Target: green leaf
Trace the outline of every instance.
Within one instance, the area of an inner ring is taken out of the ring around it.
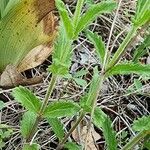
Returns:
[[[144,117],[140,118],[139,119],[134,121],[133,124],[133,128],[135,131],[139,131],[150,130],[150,116],[142,116]]]
[[[133,20],[134,26],[139,27],[143,25],[149,21],[150,21],[150,5],[149,0],[138,0],[136,14],[134,22]]]
[[[69,39],[71,39],[73,36],[74,29],[73,26],[71,18],[70,18],[65,6],[65,5],[62,0],[56,0],[56,6],[59,12],[61,19],[61,20],[63,23],[64,28]]]
[[[112,127],[111,126],[112,123],[109,117],[105,114],[104,113],[100,108],[96,107],[93,118],[93,122],[98,128],[102,128],[103,132],[107,147],[107,150],[116,150],[117,148],[116,134]]]
[[[17,0],[12,0],[9,2],[13,1],[15,4],[13,7],[13,9],[8,8],[8,13],[1,19],[0,24],[0,73],[2,73],[8,64],[9,65],[13,65],[17,67],[20,63],[31,50],[37,46],[50,42],[54,40],[56,34],[55,30],[52,32],[46,32],[45,25],[46,24],[50,26],[51,26],[52,22],[51,21],[47,22],[44,22],[47,20],[42,20],[43,16],[44,16],[53,9],[54,9],[54,2],[52,1],[47,1],[47,3],[40,3],[36,0],[20,0],[19,2],[15,3],[16,1]],[[12,6],[8,3],[8,5]]]
[[[112,123],[109,117],[107,117],[104,123],[102,129],[103,127],[103,132],[107,147],[108,150],[116,150],[117,148],[116,134],[112,127],[111,128],[111,123]]]
[[[79,71],[78,71],[73,74],[73,77],[76,78],[81,77],[87,74],[88,72],[88,71],[83,69]]]
[[[27,138],[29,135],[36,120],[37,115],[36,115],[32,112],[28,111],[24,113],[21,123],[21,133],[24,138]]]
[[[83,87],[84,87],[88,84],[87,83],[84,79],[78,78],[73,78],[77,84]]]
[[[0,20],[3,16],[3,14],[9,1],[10,0],[0,0]]]
[[[96,107],[94,112],[93,121],[94,125],[99,128],[101,128],[103,126],[103,122],[104,123],[107,116],[100,108]]]
[[[81,146],[80,146],[73,142],[67,142],[64,146],[64,148],[67,148],[69,150],[81,150]]]
[[[144,147],[146,150],[150,150],[150,138],[146,141],[144,141]]]
[[[136,91],[137,89],[139,93],[141,93],[142,85],[141,81],[137,79],[134,79],[134,84],[136,88]]]
[[[100,76],[98,70],[98,69],[96,66],[94,69],[94,74],[91,82],[89,91],[87,95],[86,105],[90,107],[91,107],[95,98],[97,94],[97,89],[99,88],[100,80]]]
[[[46,119],[51,126],[53,131],[59,139],[60,140],[62,140],[64,136],[64,132],[63,125],[59,119],[57,118],[53,118],[47,117]]]
[[[94,4],[94,0],[86,0],[86,3],[89,7]]]
[[[13,7],[15,7],[16,4],[22,1],[21,0],[4,0],[5,1],[5,8],[2,15],[2,18],[6,16],[11,9],[13,9]],[[3,0],[2,0],[3,1]]]
[[[15,100],[19,102],[27,109],[33,112],[38,113],[41,107],[42,102],[41,104],[41,102],[31,91],[24,87],[20,86],[18,88],[17,86],[14,90],[13,88],[13,92],[12,95],[14,96]]]
[[[140,46],[135,50],[133,57],[133,62],[136,63],[138,62],[138,59],[147,53],[147,48],[150,47],[150,35],[147,35],[144,40],[141,44],[142,45],[138,45]]]
[[[75,35],[76,38],[80,32],[84,29],[91,23],[100,15],[103,13],[109,13],[113,10],[115,9],[116,5],[117,4],[113,1],[104,1],[102,2],[97,4],[93,4],[87,11],[88,12],[84,12],[86,13],[82,15],[78,24],[76,28]]]
[[[0,129],[9,129],[11,127],[5,124],[0,124]]]
[[[65,32],[65,30],[62,24],[60,24],[59,31],[59,33],[56,41],[54,47],[54,52],[52,58],[53,58],[53,62],[51,66],[50,66],[48,70],[54,74],[56,74],[62,76],[63,76],[69,73],[69,69],[71,64],[71,57],[72,51],[71,53],[72,44],[72,40],[70,40],[66,37]]]
[[[26,144],[24,145],[23,150],[40,150],[40,146],[38,144],[34,143],[32,145],[28,144]]]
[[[95,48],[96,48],[96,52],[101,62],[102,65],[104,60],[105,54],[105,44],[102,40],[102,37],[100,36],[96,33],[94,33],[88,30],[87,32],[87,36],[92,43],[93,43]]]
[[[143,75],[150,75],[150,65],[143,65],[138,63],[136,64],[131,63],[128,63],[124,64],[118,64],[110,69],[106,74],[108,76],[110,76],[120,74],[129,74],[133,73]]]
[[[60,101],[58,102],[54,102],[49,105],[45,110],[43,115],[46,117],[56,118],[57,117],[73,116],[78,112],[80,111],[80,106],[77,104],[71,101],[58,100]]]
[[[8,138],[12,135],[13,131],[12,129],[6,129],[8,130],[4,131],[1,137],[3,139]]]
[[[0,148],[6,147],[5,146],[5,142],[3,142],[0,138]]]
[[[5,103],[2,101],[0,101],[0,111],[5,107]]]

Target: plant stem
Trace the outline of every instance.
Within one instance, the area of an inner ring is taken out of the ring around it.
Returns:
[[[133,149],[135,145],[137,145],[138,142],[142,139],[149,134],[150,134],[150,131],[141,131],[138,135],[133,138],[129,143],[124,146],[121,150],[129,150]]]
[[[124,53],[126,49],[126,48],[131,41],[132,39],[135,35],[137,31],[137,28],[133,26],[132,27],[130,31],[127,35],[126,37],[118,49],[114,55],[112,59],[108,65],[107,69],[106,67],[106,72],[114,66],[119,60]]]
[[[76,27],[79,21],[81,15],[81,11],[84,3],[84,0],[78,0],[75,12],[74,16],[73,21],[74,26]]]
[[[26,142],[29,143],[34,135],[36,131],[38,125],[42,118],[43,113],[48,103],[49,98],[51,95],[55,86],[56,80],[57,80],[57,76],[56,75],[52,75],[52,77],[47,90],[46,95],[41,107],[38,115],[34,124],[33,125],[30,133],[26,139]]]
[[[66,142],[68,138],[76,128],[82,120],[85,115],[85,113],[83,110],[80,114],[80,115],[76,122],[73,126],[65,136],[62,141],[61,141],[56,149],[56,150],[60,150],[63,146],[65,142]]]
[[[40,113],[42,115],[48,103],[49,98],[51,95],[55,86],[56,80],[57,80],[57,76],[56,75],[52,75],[51,82],[49,84],[46,94],[45,98],[41,107],[39,115]]]
[[[106,48],[104,59],[102,70],[103,73],[105,69],[105,68],[107,65],[109,58],[109,47],[111,40],[112,35],[114,27],[115,27],[115,25],[118,15],[119,11],[122,1],[123,0],[120,0],[118,6],[117,10],[116,11],[115,16],[113,20],[113,21],[109,35],[109,36]]]
[[[94,113],[95,108],[97,105],[97,99],[99,95],[99,93],[102,87],[103,83],[105,79],[105,76],[102,72],[100,78],[98,85],[99,83],[98,89],[94,89],[97,91],[94,99],[92,103],[91,109],[92,108],[90,115],[90,120],[87,127],[87,131],[85,141],[85,150],[86,150],[88,145],[87,144],[89,135],[90,135],[91,130],[91,126]]]

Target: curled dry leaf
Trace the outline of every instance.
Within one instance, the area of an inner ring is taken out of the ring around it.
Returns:
[[[84,145],[85,140],[87,131],[87,127],[84,123],[84,121],[82,121],[79,126],[80,127],[76,128],[72,134],[73,139],[79,144],[83,144]],[[94,127],[92,127],[91,132],[88,138],[88,144],[87,142],[88,146],[87,144],[87,150],[97,150],[97,148],[95,144],[97,140],[99,140],[101,138],[99,134],[94,130]],[[72,125],[74,124],[73,122]]]
[[[24,71],[35,67],[39,65],[44,62],[47,57],[51,54],[52,48],[53,47],[43,45],[39,45],[41,46],[38,46],[30,51],[26,56],[20,63],[17,68],[19,72],[23,72]]]
[[[27,79],[21,75],[21,74],[17,69],[16,67],[12,65],[8,65],[1,75],[0,78],[0,87],[7,88],[9,88],[20,85],[29,85],[38,83],[42,81],[42,76],[38,76],[33,78]]]

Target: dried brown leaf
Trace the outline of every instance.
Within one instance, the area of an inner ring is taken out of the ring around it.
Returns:
[[[73,133],[72,134],[73,139],[79,144],[83,143],[82,144],[84,145],[85,140],[87,132],[87,126],[83,124],[85,123],[81,122],[79,126],[79,128],[75,129]],[[87,145],[87,150],[97,150],[97,148],[95,144],[96,141],[100,139],[100,135],[94,130],[94,127],[92,127],[91,130],[91,132],[88,138]],[[73,126],[73,123],[72,124]]]

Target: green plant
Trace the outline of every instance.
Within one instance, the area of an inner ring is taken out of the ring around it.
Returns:
[[[13,129],[7,125],[5,124],[0,124],[0,148],[1,150],[4,146],[5,148],[5,140],[10,137],[13,132]]]
[[[108,150],[116,150],[117,148],[116,134],[111,125],[112,123],[110,119],[101,109],[97,107],[97,99],[100,91],[101,91],[104,81],[109,77],[114,75],[123,74],[129,74],[133,73],[138,74],[150,74],[150,65],[142,65],[138,63],[125,62],[120,62],[120,58],[122,57],[125,52],[127,48],[138,35],[149,26],[150,18],[150,5],[149,0],[138,0],[137,9],[135,17],[132,23],[131,28],[129,32],[118,49],[115,53],[111,59],[108,48],[109,46],[109,41],[106,47],[101,37],[100,37],[95,33],[85,30],[88,37],[94,45],[96,49],[97,55],[101,63],[101,71],[100,74],[97,67],[94,68],[94,72],[92,80],[88,92],[80,99],[80,103],[76,103],[71,100],[61,100],[54,102],[49,103],[49,98],[50,98],[58,78],[59,77],[64,77],[68,75],[70,64],[71,66],[71,60],[73,41],[78,38],[80,32],[87,28],[90,23],[98,16],[102,13],[107,13],[112,11],[117,5],[112,1],[104,1],[97,4],[93,4],[81,17],[81,10],[85,0],[78,0],[76,9],[74,14],[71,18],[64,4],[61,0],[56,0],[56,6],[59,12],[60,17],[61,21],[60,22],[59,33],[56,41],[54,46],[53,59],[53,63],[48,69],[52,74],[51,81],[47,90],[45,98],[43,102],[38,98],[30,91],[23,87],[16,87],[13,91],[13,95],[18,102],[19,102],[26,108],[27,112],[25,113],[21,122],[21,132],[23,136],[26,141],[24,145],[24,150],[29,149],[39,149],[39,145],[35,143],[34,138],[35,133],[39,123],[42,119],[46,119],[48,121],[59,140],[58,148],[57,146],[56,150],[60,150],[63,146],[69,149],[80,149],[80,147],[74,143],[66,143],[68,138],[86,115],[90,115],[90,119],[88,124],[88,128],[84,148],[87,149],[88,136],[91,131],[91,126],[92,122],[97,127],[102,129]],[[60,120],[61,117],[67,117],[74,116],[79,116],[75,123],[72,127],[67,134],[64,134],[63,126]],[[133,140],[132,140],[122,149],[125,150],[130,149],[140,141],[143,138],[149,134],[149,126],[146,126],[146,132],[144,128]],[[145,124],[135,123],[134,128],[145,126]],[[117,12],[112,26],[112,31],[116,20]],[[148,118],[144,119],[144,120],[148,121]],[[119,4],[117,11],[119,10]],[[110,37],[111,39],[111,32]]]
[[[57,149],[58,149],[64,145],[67,139],[86,114],[86,113],[83,109],[79,104],[75,103],[71,100],[61,100],[58,102],[54,102],[49,104],[49,99],[53,91],[56,82],[58,77],[64,76],[68,74],[71,63],[72,48],[73,42],[78,36],[80,32],[86,28],[96,17],[102,13],[109,13],[115,8],[116,4],[112,1],[105,1],[97,4],[93,4],[81,17],[81,11],[84,1],[82,0],[78,0],[78,1],[75,13],[71,18],[65,7],[64,3],[60,0],[56,0],[56,6],[59,12],[60,18],[61,18],[58,36],[54,46],[53,58],[53,62],[51,66],[47,69],[52,73],[51,81],[48,88],[43,102],[38,98],[30,91],[23,87],[18,87],[13,90],[13,95],[17,101],[21,103],[28,111],[25,113],[21,122],[21,132],[26,141],[24,147],[26,149],[34,147],[34,149],[39,149],[35,143],[33,138],[39,123],[41,119],[45,119],[49,122],[60,141],[60,143]],[[61,117],[69,116],[73,116],[77,114],[80,115],[79,119],[72,129],[64,137],[63,128],[59,119]],[[72,143],[66,143],[65,147],[69,147],[75,145]],[[57,128],[55,123],[59,124],[59,128]],[[91,100],[90,93],[89,95]]]

